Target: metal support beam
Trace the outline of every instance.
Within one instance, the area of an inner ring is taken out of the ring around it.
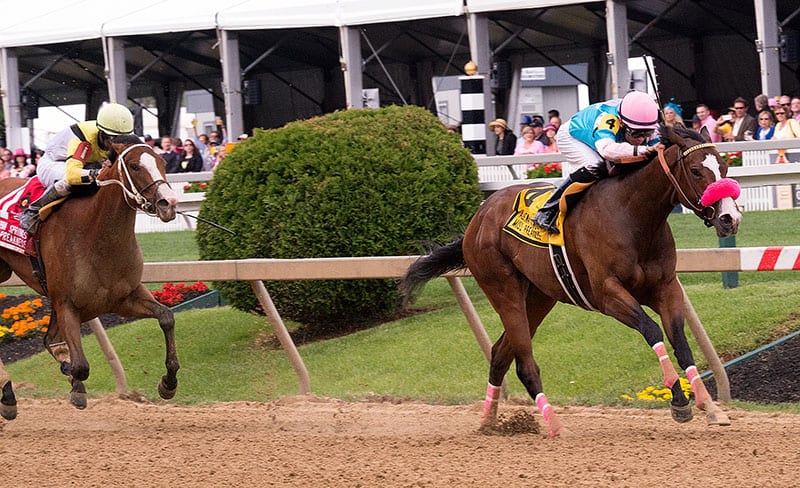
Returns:
[[[632,43],[636,41],[649,30],[654,26],[658,24],[670,11],[679,4],[681,0],[675,0],[670,5],[655,17],[644,27],[637,33],[632,37],[630,42]]]
[[[68,56],[66,54],[62,54],[53,60],[25,83],[22,87],[22,90],[24,90],[49,71],[57,64],[62,60]]]
[[[241,90],[242,84],[238,37],[235,32],[224,30],[218,31],[220,42],[220,59],[222,66],[223,81],[222,86],[226,120],[229,138],[234,138],[244,132],[242,101],[242,94]]]
[[[17,54],[13,48],[2,48],[0,51],[0,88],[2,88],[2,102],[6,128],[6,147],[15,148],[23,147],[23,138],[22,113],[20,103],[20,94],[18,64]]]
[[[775,0],[754,0],[756,23],[758,38],[755,42],[759,58],[761,70],[761,93],[771,95],[781,94],[779,38],[777,14]]]
[[[123,40],[118,38],[109,37],[103,39],[103,44],[104,56],[106,61],[105,68],[105,75],[108,85],[109,101],[124,104],[126,103],[128,96],[127,92],[128,88],[126,66],[126,60]]]
[[[341,50],[340,64],[344,77],[344,81],[346,100],[346,107],[349,109],[356,109],[364,107],[362,92],[363,88],[363,64],[361,54],[360,34],[358,29],[345,26],[339,27]]]
[[[241,75],[244,76],[262,61],[272,54],[276,50],[290,37],[288,36],[282,36],[279,40],[241,71]]]
[[[617,0],[606,0],[606,26],[609,50],[607,54],[607,58],[611,75],[610,92],[606,98],[615,98],[623,96],[629,90],[630,78],[628,67],[628,59],[629,55],[628,42],[627,12],[625,4]]]

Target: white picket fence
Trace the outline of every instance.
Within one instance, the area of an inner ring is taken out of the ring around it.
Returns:
[[[729,175],[738,180],[743,190],[738,202],[742,210],[764,210],[792,208],[795,198],[792,192],[800,190],[800,139],[779,141],[753,141],[716,144],[720,152],[743,152],[743,166],[730,169]],[[525,179],[527,168],[530,164],[556,162],[563,160],[560,153],[518,156],[475,156],[481,189],[487,193],[511,185],[533,181]],[[184,185],[195,182],[211,181],[214,172],[167,174],[167,180],[179,196],[179,211],[197,216],[205,193],[184,193]],[[188,230],[196,229],[196,220],[182,215],[171,222],[165,223],[141,213],[137,216],[136,233]],[[792,164],[775,165],[779,149],[785,149],[787,158]],[[558,179],[543,178],[536,181],[558,182]]]

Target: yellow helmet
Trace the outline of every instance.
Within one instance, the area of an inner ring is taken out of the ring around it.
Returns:
[[[115,103],[106,103],[100,109],[98,113],[96,122],[98,129],[107,134],[113,136],[133,133],[133,117],[129,109],[122,105]]]

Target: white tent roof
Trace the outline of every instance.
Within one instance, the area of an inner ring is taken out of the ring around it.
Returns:
[[[466,0],[466,11],[472,13],[477,13],[493,11],[500,11],[524,9],[531,9],[574,4],[590,3],[593,1],[603,1],[601,0]]]
[[[323,26],[357,25],[462,15],[463,9],[462,0],[181,0],[142,0],[112,4],[105,0],[35,0],[36,5],[21,9],[14,0],[0,0],[0,9],[3,13],[3,25],[0,29],[0,47],[9,47],[48,44],[126,35],[138,35],[219,28],[232,30],[293,28]]]

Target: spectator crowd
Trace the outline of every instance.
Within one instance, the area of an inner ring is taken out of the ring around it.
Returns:
[[[689,126],[698,131],[705,127],[710,135],[712,142],[724,142],[800,138],[800,96],[793,97],[786,95],[771,97],[761,94],[753,98],[752,108],[745,97],[738,97],[723,111],[716,111],[703,102],[695,104],[695,113],[689,120],[685,119],[681,105],[672,99],[663,106],[663,122],[668,126]],[[546,121],[544,116],[538,114],[522,115],[517,133],[514,132],[505,119],[498,118],[487,124],[495,134],[494,145],[496,155],[520,155],[559,152],[555,136],[561,124],[559,111],[554,109],[548,112]],[[457,127],[450,130],[457,131]]]
[[[181,173],[190,172],[213,171],[226,156],[227,133],[219,117],[217,121],[217,129],[207,134],[197,132],[196,121],[192,122],[194,137],[183,140],[165,135],[156,140],[150,135],[144,135],[141,139],[163,157],[166,163],[166,173]],[[0,180],[10,177],[16,177],[27,178],[36,175],[38,162],[45,151],[36,148],[31,155],[21,148],[12,149],[0,146]],[[245,133],[237,137],[237,141],[242,141],[248,137]]]

